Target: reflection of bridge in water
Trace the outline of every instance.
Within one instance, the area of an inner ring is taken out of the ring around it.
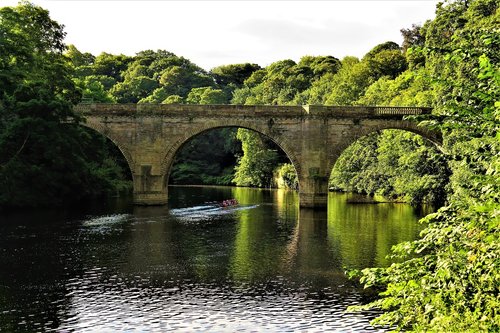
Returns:
[[[250,129],[265,135],[278,144],[287,155],[297,171],[299,186],[299,195],[300,205],[304,207],[325,207],[327,203],[328,181],[331,170],[342,151],[359,138],[372,132],[387,129],[398,129],[410,131],[421,135],[437,144],[441,141],[441,134],[418,127],[415,123],[402,119],[407,115],[415,115],[431,113],[429,108],[406,107],[283,106],[200,105],[115,104],[80,104],[74,108],[86,118],[85,125],[103,134],[117,145],[125,157],[130,167],[133,178],[134,190],[134,200],[136,204],[151,205],[166,204],[168,195],[168,178],[176,154],[185,143],[195,136],[208,130],[225,127],[238,127]]]

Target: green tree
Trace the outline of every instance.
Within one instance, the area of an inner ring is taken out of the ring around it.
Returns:
[[[341,60],[339,68],[334,72],[327,72],[323,75],[311,83],[310,87],[303,91],[295,98],[302,104],[319,104],[342,105],[350,105],[361,96],[364,90],[372,81],[369,70],[365,64],[361,64],[358,58],[349,56]]]
[[[224,87],[231,85],[235,87],[239,87],[243,86],[245,80],[254,72],[262,68],[256,64],[245,63],[243,64],[238,64],[224,65],[213,68],[210,72],[210,74],[214,79],[219,86]]]
[[[90,139],[78,124],[80,119],[73,111],[73,105],[79,101],[81,96],[72,79],[72,66],[63,54],[65,48],[63,41],[65,34],[61,25],[50,19],[48,11],[24,1],[16,7],[0,7],[0,197],[0,207],[26,207],[59,204],[95,194],[105,188],[104,174],[101,163],[97,166],[86,160]]]
[[[275,168],[273,177],[276,183],[277,184],[273,184],[275,187],[282,188],[297,190],[299,189],[298,179],[296,171],[294,166],[290,163],[284,163]]]
[[[113,78],[106,76],[89,75],[82,78],[75,78],[74,81],[76,83],[77,87],[81,89],[83,99],[98,103],[111,103],[115,101],[113,97],[109,92],[109,88],[113,85],[115,81]]]
[[[157,81],[148,77],[144,76],[136,76],[127,81],[120,82],[113,86],[110,92],[115,99],[120,103],[136,103],[143,98],[147,97],[149,95],[159,86]]]
[[[422,26],[413,24],[411,28],[407,29],[401,29],[400,31],[403,37],[402,50],[406,57],[408,64],[408,68],[413,69],[422,66],[425,62],[425,56],[422,52],[422,47],[425,43],[425,30]]]
[[[435,94],[432,88],[432,81],[425,67],[413,70],[408,70],[393,79],[387,76],[383,76],[368,87],[363,96],[360,97],[356,104],[361,105],[386,106],[414,106],[431,107],[435,99]]]
[[[215,89],[211,87],[202,87],[196,88],[191,89],[185,101],[189,104],[227,104],[228,100],[228,96],[220,89]]]
[[[123,55],[114,55],[107,53],[103,52],[95,58],[94,62],[91,66],[92,70],[92,74],[108,76],[114,78],[118,82],[122,80],[122,74],[128,66],[132,59],[133,58]]]
[[[484,0],[466,1],[459,0],[438,5],[435,20],[426,23],[425,43],[422,50],[425,55],[425,65],[433,79],[437,99],[435,103],[436,113],[424,120],[423,124],[443,129],[445,136],[445,146],[452,172],[450,185],[452,192],[448,199],[448,205],[423,220],[427,225],[420,240],[398,245],[393,254],[401,260],[386,268],[367,269],[363,271],[362,281],[367,285],[384,285],[382,297],[363,308],[377,307],[386,311],[374,322],[398,327],[405,330],[470,332],[489,331],[494,332],[500,329],[499,301],[500,289],[500,276],[497,269],[500,264],[500,222],[498,215],[500,208],[500,135],[500,103],[500,75],[499,60],[500,36],[498,32],[499,4],[497,0]]]
[[[421,25],[413,24],[411,28],[407,29],[401,29],[400,31],[403,37],[402,49],[405,54],[409,48],[414,47],[419,47],[423,46],[425,42],[425,38],[423,34],[421,32]]]
[[[368,86],[375,81],[375,79],[370,68],[366,62],[360,62],[356,59],[352,57],[347,57],[342,60],[342,66],[338,73],[331,77],[331,80],[327,83],[330,88],[326,91],[327,95],[321,98],[323,104],[332,105],[353,105],[362,95]]]
[[[239,142],[236,139],[236,128],[223,128],[221,129],[216,129],[205,132],[193,138],[184,145],[177,154],[172,169],[169,182],[173,184],[202,184],[233,185],[232,180],[234,176],[234,166],[236,162],[235,155],[241,153]]]
[[[148,103],[159,104],[163,102],[164,100],[170,96],[166,90],[162,87],[159,87],[155,89],[149,95],[139,100],[138,103]],[[166,103],[164,104],[168,104],[170,103]]]
[[[199,74],[189,69],[184,68],[179,66],[174,66],[166,69],[162,72],[159,81],[160,83],[169,94],[176,94],[182,96],[186,96],[191,89],[196,87],[211,86],[213,82],[211,78],[204,74]]]
[[[242,143],[243,156],[238,161],[234,178],[233,181],[237,186],[244,186],[270,187],[272,183],[273,171],[279,160],[279,155],[275,149],[270,149],[258,133],[250,130],[240,128],[237,133],[237,137]]]
[[[366,56],[363,59],[363,61],[367,62],[372,74],[370,74],[376,78],[387,76],[391,78],[395,78],[407,68],[407,63],[405,57],[399,48],[396,50],[383,50],[370,57]]]
[[[120,103],[162,103],[168,96],[177,95],[185,99],[192,88],[214,86],[214,80],[202,69],[183,57],[179,57],[172,53],[164,50],[146,50],[138,53],[133,57],[123,59],[119,56],[103,54],[97,57],[95,63],[82,71],[87,77],[90,72],[95,74],[104,75],[117,79],[113,87],[105,87],[116,101]]]
[[[379,179],[380,176],[384,177],[384,173],[381,175],[376,171],[378,142],[376,133],[360,139],[348,147],[341,155],[337,161],[331,174],[329,183],[331,188],[338,190],[349,191],[368,194],[375,194],[378,188],[383,184],[383,180]]]
[[[167,97],[160,103],[165,104],[182,104],[184,103],[184,99],[181,96],[177,95],[171,95]]]
[[[341,66],[340,60],[332,56],[304,56],[299,61],[298,65],[304,67],[308,67],[311,69],[314,76],[314,79],[318,79],[324,75],[328,73],[334,74],[337,73]]]
[[[66,50],[64,54],[68,57],[69,57],[73,65],[73,66],[77,67],[84,66],[88,66],[92,65],[95,61],[95,56],[89,53],[83,53],[77,49],[74,45],[70,44],[71,45],[68,45]]]
[[[325,75],[335,73],[339,70],[340,64],[339,60],[331,56],[305,56],[297,63],[291,60],[284,60],[273,63],[266,68],[254,71],[244,82],[242,87],[234,91],[232,103],[237,104],[262,104],[275,105],[300,104],[306,102],[301,94],[305,91],[310,88],[313,83]]]
[[[320,75],[315,74],[314,78],[307,89],[303,89],[295,99],[300,104],[352,105],[353,105],[362,97],[369,86],[380,78],[386,76],[392,78],[396,77],[407,68],[406,59],[399,46],[393,42],[386,42],[375,47],[363,57],[361,61],[357,58],[349,56],[340,61],[334,57],[322,59],[316,58],[320,65],[313,63],[310,65],[314,73],[320,73]],[[319,70],[322,68],[328,70]],[[305,62],[308,63],[307,58]]]

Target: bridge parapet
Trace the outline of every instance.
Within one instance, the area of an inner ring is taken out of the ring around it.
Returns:
[[[408,115],[413,115],[430,114],[433,108],[417,107],[394,107],[362,106],[334,106],[312,105],[307,105],[303,107],[309,115],[334,118],[337,117],[360,118],[372,118],[392,116],[400,117]]]
[[[75,106],[74,110],[85,115],[104,116],[134,116],[138,115],[177,116],[193,116],[197,115],[204,116],[231,116],[256,117],[269,116],[278,117],[282,116],[289,117],[302,117],[307,114],[302,106],[293,106],[245,105],[204,105],[182,104],[112,104],[97,103],[93,104],[79,104]]]
[[[431,113],[432,108],[414,107],[385,107],[363,106],[328,106],[316,105],[294,106],[250,105],[202,105],[180,104],[111,104],[99,103],[87,104],[83,103],[75,106],[74,110],[85,115],[104,116],[136,116],[140,115],[177,116],[196,116],[223,117],[227,116],[258,117],[268,116],[273,117],[320,117],[343,118],[367,118],[390,117],[400,117],[408,115],[418,115]]]
[[[432,108],[416,107],[374,107],[374,111],[376,115],[416,115],[429,114],[432,112]]]

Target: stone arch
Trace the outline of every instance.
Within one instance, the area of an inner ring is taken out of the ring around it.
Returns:
[[[349,138],[342,140],[341,144],[337,145],[337,150],[334,157],[333,157],[329,166],[329,179],[333,171],[336,166],[338,159],[343,152],[357,141],[373,133],[385,130],[397,130],[403,132],[410,132],[416,134],[428,142],[431,143],[440,154],[444,154],[444,150],[442,147],[442,136],[440,132],[436,131],[431,131],[423,129],[415,125],[413,126],[408,126],[408,124],[403,126],[387,125],[381,125],[365,128]],[[444,167],[450,171],[448,163],[446,159],[444,159]],[[433,203],[440,203],[437,201]]]
[[[273,135],[268,128],[260,127],[229,121],[225,121],[215,124],[211,124],[196,126],[192,128],[181,136],[181,137],[171,144],[162,161],[160,170],[164,178],[163,183],[167,186],[168,181],[175,156],[185,144],[195,137],[205,132],[216,129],[225,128],[244,128],[261,134],[267,137],[280,147],[285,153],[294,167],[299,178],[301,165],[293,150],[286,140],[280,136]],[[300,186],[300,178],[299,180],[299,188]]]
[[[372,132],[377,131],[388,129],[395,129],[412,132],[412,133],[417,134],[423,137],[432,143],[440,150],[442,150],[442,134],[440,131],[436,131],[430,130],[420,126],[416,123],[405,120],[399,120],[390,122],[378,124],[374,126],[366,127],[362,132],[362,137]]]
[[[331,172],[341,154],[350,146],[359,139],[372,133],[384,130],[393,129],[411,132],[419,135],[433,144],[439,151],[443,152],[442,141],[442,134],[438,131],[434,131],[420,127],[416,123],[403,120],[399,120],[395,121],[385,122],[382,123],[378,122],[373,125],[362,126],[355,131],[350,132],[350,135],[345,135],[342,140],[335,145],[333,145],[329,153],[330,159],[330,164],[327,169]]]
[[[129,150],[116,138],[111,134],[109,128],[104,125],[100,122],[96,121],[96,122],[86,120],[80,123],[80,125],[93,130],[104,136],[112,142],[119,150],[127,162],[131,176],[132,176],[132,181],[134,181],[135,174],[134,171],[134,164],[132,156]]]

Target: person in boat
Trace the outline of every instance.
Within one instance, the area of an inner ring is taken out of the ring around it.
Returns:
[[[222,207],[226,207],[233,206],[238,204],[238,201],[235,199],[229,199],[227,200],[223,200],[221,205]]]

